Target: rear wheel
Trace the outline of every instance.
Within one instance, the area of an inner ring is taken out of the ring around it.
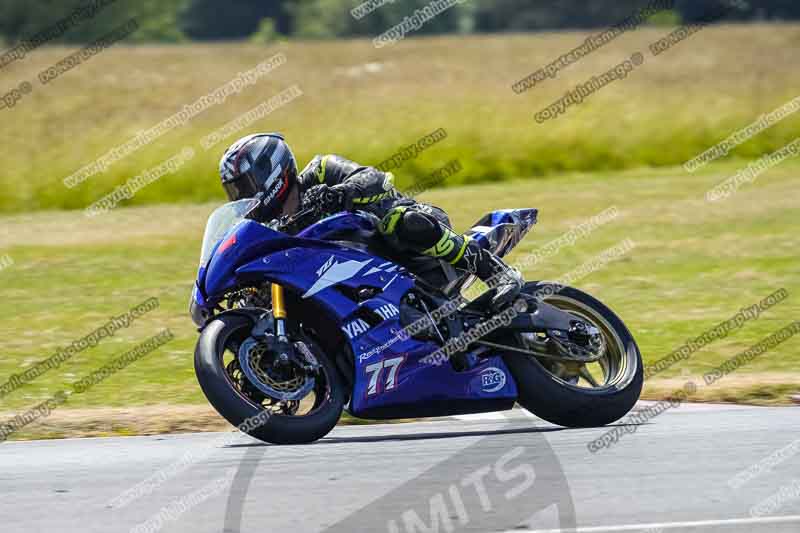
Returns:
[[[310,353],[308,357],[318,364],[318,370],[312,375],[297,366],[276,373],[270,364],[272,355],[265,345],[249,335],[255,322],[246,315],[232,314],[218,317],[207,325],[199,338],[195,352],[195,368],[197,377],[204,394],[215,409],[228,421],[257,439],[276,444],[292,444],[313,442],[329,433],[339,420],[344,403],[344,388],[337,371],[327,357],[312,340],[305,338],[301,341]],[[282,399],[265,394],[265,389],[289,396],[295,393],[303,393],[296,399]],[[253,384],[240,363],[240,357],[248,357],[248,375],[262,383]],[[259,420],[258,424],[242,424],[248,420]]]
[[[601,333],[605,348],[603,356],[595,362],[587,363],[509,353],[504,358],[517,383],[519,391],[518,403],[536,415],[552,423],[568,427],[588,427],[609,424],[621,418],[631,410],[639,398],[643,384],[643,366],[640,352],[630,332],[616,314],[592,296],[571,287],[558,287],[546,282],[527,283],[523,292],[567,312],[597,328]],[[516,335],[515,345],[531,350],[533,345],[547,341],[541,334],[526,333]]]

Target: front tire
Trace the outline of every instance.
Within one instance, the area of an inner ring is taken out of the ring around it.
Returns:
[[[538,294],[541,299],[547,303],[590,319],[608,336],[607,342],[615,345],[620,357],[618,362],[608,361],[604,367],[615,371],[613,375],[604,376],[604,382],[588,388],[577,386],[578,380],[566,380],[553,371],[549,361],[531,356],[509,353],[504,359],[517,383],[519,391],[518,403],[537,416],[552,423],[567,427],[593,427],[606,425],[620,419],[632,409],[639,398],[643,384],[643,366],[641,354],[631,334],[619,317],[598,300],[579,290],[569,287],[553,291],[554,284],[543,282],[527,283],[522,292],[531,295]]]
[[[228,421],[259,440],[275,444],[293,444],[310,443],[323,437],[333,429],[339,420],[344,404],[344,387],[335,367],[315,344],[312,349],[328,381],[328,391],[311,413],[301,416],[294,416],[271,413],[265,421],[253,429],[243,422],[265,412],[264,407],[245,395],[234,384],[224,364],[223,355],[232,343],[236,345],[249,336],[254,323],[252,319],[241,315],[223,315],[212,321],[206,326],[197,342],[195,353],[195,371],[202,390],[213,407]]]

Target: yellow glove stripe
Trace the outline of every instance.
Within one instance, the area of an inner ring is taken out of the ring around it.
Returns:
[[[383,218],[379,229],[382,234],[389,235],[393,234],[397,225],[397,224],[407,209],[408,208],[404,206],[394,208]]]
[[[320,170],[318,178],[320,184],[324,183],[326,175],[326,163],[328,159],[331,156],[327,155],[325,156],[324,156],[321,162]]]
[[[462,258],[464,254],[468,244],[471,239],[470,237],[466,236],[464,236],[464,242],[461,248],[457,254],[455,258],[449,261],[452,264],[454,264]]]

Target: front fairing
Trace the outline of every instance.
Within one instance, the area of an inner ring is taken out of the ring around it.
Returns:
[[[193,322],[199,327],[203,326],[211,315],[210,311],[206,305],[205,298],[200,290],[198,283],[195,281],[190,299],[189,312]]]
[[[236,285],[235,271],[238,266],[254,258],[259,254],[266,254],[281,246],[282,242],[291,238],[285,234],[278,232],[252,220],[246,220],[239,223],[223,241],[232,243],[220,252],[218,248],[212,255],[205,270],[201,287],[206,298],[210,301],[214,301],[225,292]]]
[[[307,246],[315,249],[324,248],[341,248],[341,245],[322,240],[336,236],[374,230],[375,219],[366,213],[355,213],[342,213],[328,217],[308,227],[294,237],[252,220],[241,220],[227,234],[223,234],[217,243],[212,246],[205,264],[201,264],[199,271],[192,302],[204,310],[215,304],[224,293],[234,287],[238,283],[237,268],[258,258],[265,257],[278,251]]]

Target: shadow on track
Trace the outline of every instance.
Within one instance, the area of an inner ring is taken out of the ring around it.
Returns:
[[[543,433],[567,430],[571,428],[555,427],[536,428],[527,427],[525,428],[517,428],[489,430],[442,432],[407,434],[398,434],[352,437],[335,437],[325,438],[307,445],[314,445],[348,443],[396,442],[405,441],[428,440],[470,437],[483,437],[499,435]],[[254,442],[253,443],[233,444],[224,448],[238,448],[274,446],[263,442]]]

